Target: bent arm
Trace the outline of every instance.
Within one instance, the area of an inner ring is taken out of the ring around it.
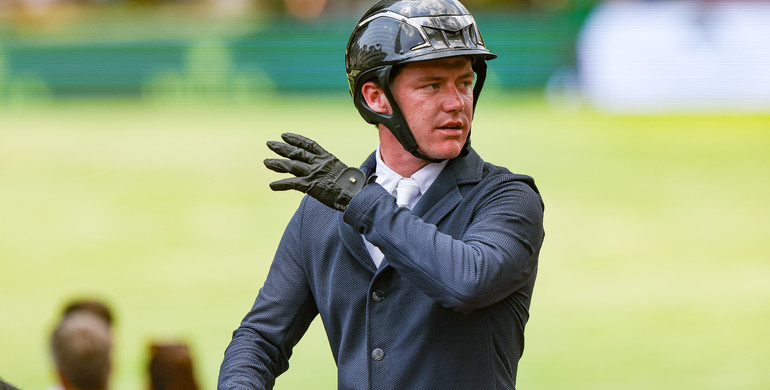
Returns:
[[[265,389],[272,389],[277,376],[288,370],[288,360],[292,353],[292,349],[304,334],[318,312],[301,265],[301,245],[300,232],[302,207],[300,207],[284,233],[264,285],[260,290],[252,308],[234,332],[232,340],[226,350],[220,370],[218,385],[218,390]]]
[[[466,313],[495,303],[510,295],[528,281],[530,276],[536,269],[538,256],[543,237],[543,210],[539,195],[523,182],[510,180],[485,186],[491,189],[473,206],[473,215],[466,229],[456,237],[442,232],[434,225],[425,222],[405,209],[397,207],[393,200],[381,186],[368,185],[352,200],[345,214],[345,221],[360,230],[369,241],[381,249],[390,265],[426,294],[444,306]],[[468,206],[462,203],[458,207]]]

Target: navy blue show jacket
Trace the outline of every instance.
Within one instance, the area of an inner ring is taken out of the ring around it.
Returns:
[[[332,209],[306,195],[284,233],[268,275],[252,307],[233,336],[221,366],[218,389],[272,389],[276,377],[287,370],[292,350],[317,314],[321,317],[338,370],[338,389],[514,389],[518,362],[523,350],[524,335],[543,236],[543,203],[532,178],[484,162],[475,151],[451,160],[412,210],[397,207],[394,198],[376,183],[368,184],[353,198],[344,213]],[[365,247],[361,234],[385,254],[378,270]],[[366,174],[374,171],[375,161],[373,153],[361,167]]]

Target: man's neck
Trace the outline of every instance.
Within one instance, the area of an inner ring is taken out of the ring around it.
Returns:
[[[416,172],[427,165],[427,161],[417,158],[407,151],[404,148],[390,131],[384,125],[379,125],[380,152],[383,162],[391,169],[403,177],[409,178]]]

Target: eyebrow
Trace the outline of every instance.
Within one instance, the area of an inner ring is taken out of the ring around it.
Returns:
[[[424,82],[439,81],[445,79],[444,77],[436,76],[424,76],[417,79],[415,80],[418,82]],[[465,78],[473,77],[475,76],[475,72],[471,71],[468,72],[463,74],[459,77],[460,79]]]

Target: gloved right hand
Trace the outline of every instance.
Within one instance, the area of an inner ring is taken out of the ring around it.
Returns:
[[[280,173],[291,173],[297,177],[276,181],[270,184],[270,188],[275,191],[296,190],[306,193],[324,204],[337,210],[344,211],[352,197],[361,190],[365,183],[366,178],[363,172],[357,168],[349,167],[319,145],[315,141],[297,134],[285,133],[280,136],[286,143],[275,141],[268,141],[266,146],[276,153],[289,159],[265,159],[264,163],[267,168]]]

